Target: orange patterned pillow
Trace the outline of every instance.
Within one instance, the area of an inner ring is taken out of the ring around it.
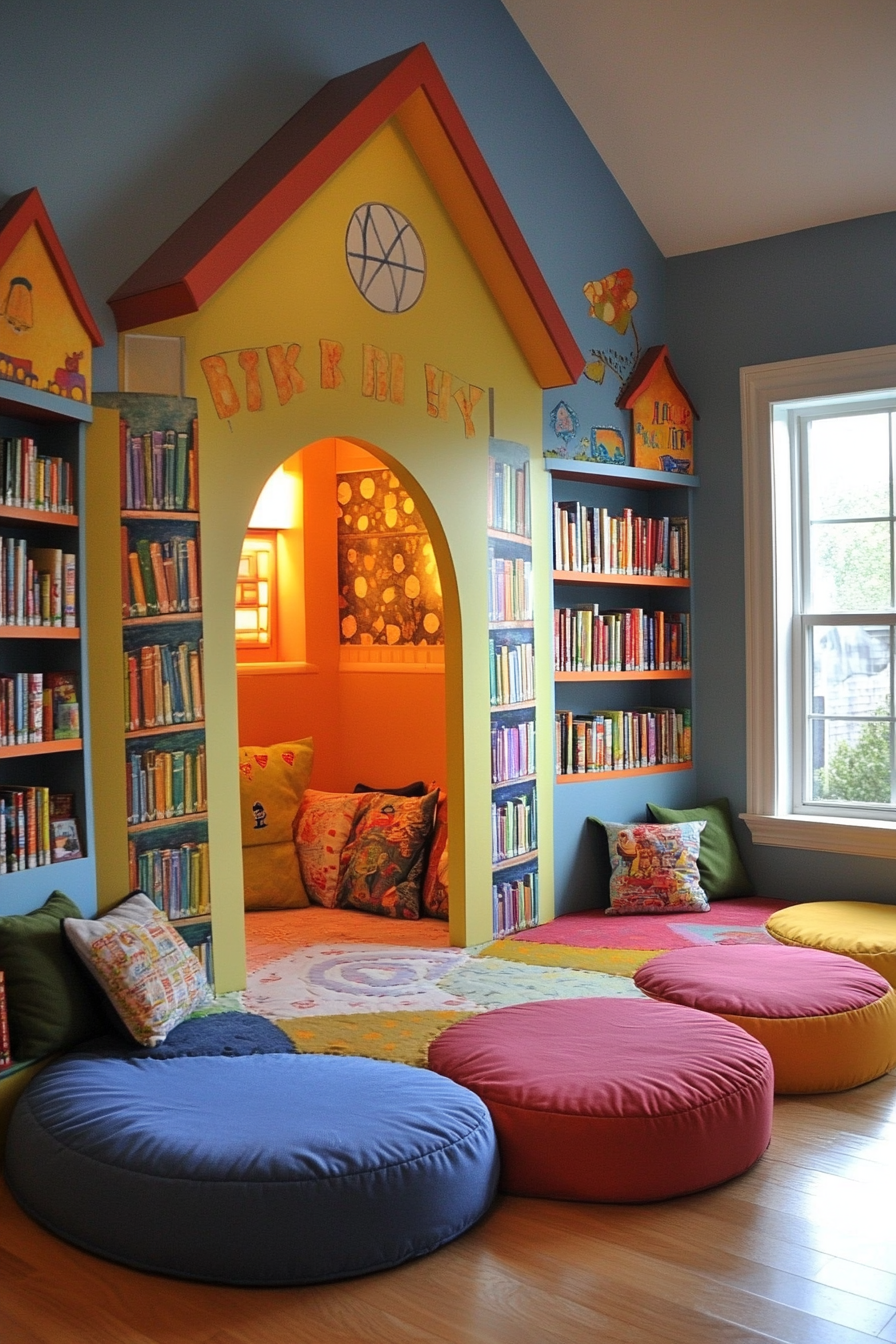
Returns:
[[[305,792],[294,821],[293,836],[305,889],[311,901],[330,908],[336,907],[341,855],[350,834],[355,816],[364,799],[373,795],[332,793],[308,788]]]
[[[448,864],[448,801],[446,792],[440,789],[435,821],[422,888],[422,901],[423,911],[426,915],[447,920],[449,915]]]
[[[420,913],[420,888],[438,800],[438,791],[434,790],[421,798],[408,798],[385,794],[362,794],[350,837],[343,850],[337,901],[339,905],[399,918],[416,919]]]

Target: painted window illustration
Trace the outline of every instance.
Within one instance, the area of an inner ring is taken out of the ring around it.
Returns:
[[[389,469],[337,473],[338,559],[340,633],[341,644],[380,645],[440,645],[444,643],[442,594],[434,551],[423,520],[410,495]]]
[[[358,290],[373,307],[382,312],[399,314],[408,310],[420,299],[426,276],[426,261],[422,242],[409,220],[394,207],[381,203],[365,203],[353,212],[347,229],[345,247],[347,265]]]

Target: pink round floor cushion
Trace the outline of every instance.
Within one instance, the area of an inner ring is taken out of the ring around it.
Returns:
[[[745,1029],[767,1048],[775,1065],[775,1091],[788,1094],[841,1091],[873,1080],[896,1066],[896,993],[879,973],[860,963],[834,953],[798,947],[743,945],[739,946],[711,946],[671,951],[648,962],[635,975],[636,986],[655,1000],[713,1013]]]
[[[449,1027],[429,1048],[429,1066],[480,1095],[493,1117],[501,1158],[501,1189],[515,1195],[608,1202],[648,1202],[709,1188],[744,1172],[762,1155],[770,1140],[773,1092],[772,1064],[766,1049],[741,1029],[709,1014],[648,1000],[595,998],[531,1003],[488,1012]]]

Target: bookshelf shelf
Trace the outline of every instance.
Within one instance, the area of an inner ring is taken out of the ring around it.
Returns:
[[[534,622],[531,620],[508,620],[504,621],[490,621],[489,626],[490,630],[530,630],[534,629]]]
[[[177,827],[193,822],[206,821],[208,817],[207,811],[197,811],[143,823],[133,824],[128,825],[128,834],[133,835]]]
[[[555,671],[554,676],[555,682],[608,682],[619,681],[630,682],[676,680],[689,680],[692,674],[690,670],[672,670],[668,671],[632,671],[610,672],[567,672]]]
[[[493,863],[492,868],[492,872],[502,872],[528,863],[538,859],[538,848],[519,855]]]
[[[209,925],[211,918],[211,913],[209,911],[203,914],[175,917],[168,921],[173,925],[179,927],[184,927],[202,925]]]
[[[126,740],[130,740],[147,737],[154,737],[176,733],[205,729],[205,719],[184,723],[158,726],[150,728],[141,728],[134,730],[127,730],[124,735]]]
[[[198,522],[199,516],[197,511],[151,510],[121,510],[121,518],[125,520],[148,520]]]
[[[535,708],[536,702],[533,698],[532,700],[521,701],[508,704],[491,705],[491,714],[510,712]]]
[[[4,639],[79,640],[81,636],[80,628],[75,627],[11,626],[2,625],[0,629],[0,638]]]
[[[694,767],[692,762],[679,763],[620,770],[606,770],[557,775],[555,782],[559,784],[569,784],[605,782],[626,778],[677,772],[688,771]]]
[[[646,490],[687,488],[692,490],[699,487],[699,477],[690,474],[665,472],[627,466],[612,466],[604,464],[545,457],[545,469],[554,479],[566,480],[595,485],[602,485]]]
[[[0,505],[0,521],[18,522],[25,524],[35,524],[61,526],[76,528],[80,525],[78,514],[56,512],[45,510],[38,510],[6,505]]]
[[[123,618],[122,624],[124,628],[154,626],[161,624],[176,624],[197,623],[202,621],[202,611],[183,613],[166,613],[152,616]]]
[[[553,570],[554,582],[558,584],[607,585],[622,585],[644,587],[677,588],[689,588],[692,581],[688,578],[678,578],[610,573],[598,573],[563,570]]]
[[[506,542],[531,548],[532,544],[531,537],[521,534],[509,532],[489,527],[487,530],[487,534],[490,539]]]
[[[81,751],[84,745],[83,740],[79,739],[64,739],[0,747],[0,759],[10,759],[18,757],[34,756]]]
[[[535,773],[532,773],[506,780],[498,781],[493,781],[491,786],[493,791],[505,788],[517,786],[534,781],[538,778]]]

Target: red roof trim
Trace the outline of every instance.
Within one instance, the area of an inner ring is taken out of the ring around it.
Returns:
[[[104,345],[103,338],[72,271],[37,188],[31,188],[10,198],[0,210],[0,267],[6,262],[31,225],[35,225],[45,245],[67,295],[94,347]]]
[[[669,355],[668,346],[664,344],[648,348],[641,357],[632,373],[622,388],[616,400],[617,405],[625,409],[631,409],[635,401],[645,390],[655,375],[658,365],[664,360],[670,377],[687,402],[695,418],[700,419],[699,415],[689,395],[676,374]]]
[[[113,294],[109,301],[120,331],[196,311],[392,116],[413,93],[422,88],[435,111],[572,382],[580,376],[585,361],[473,137],[424,43],[330,81],[239,169]]]

